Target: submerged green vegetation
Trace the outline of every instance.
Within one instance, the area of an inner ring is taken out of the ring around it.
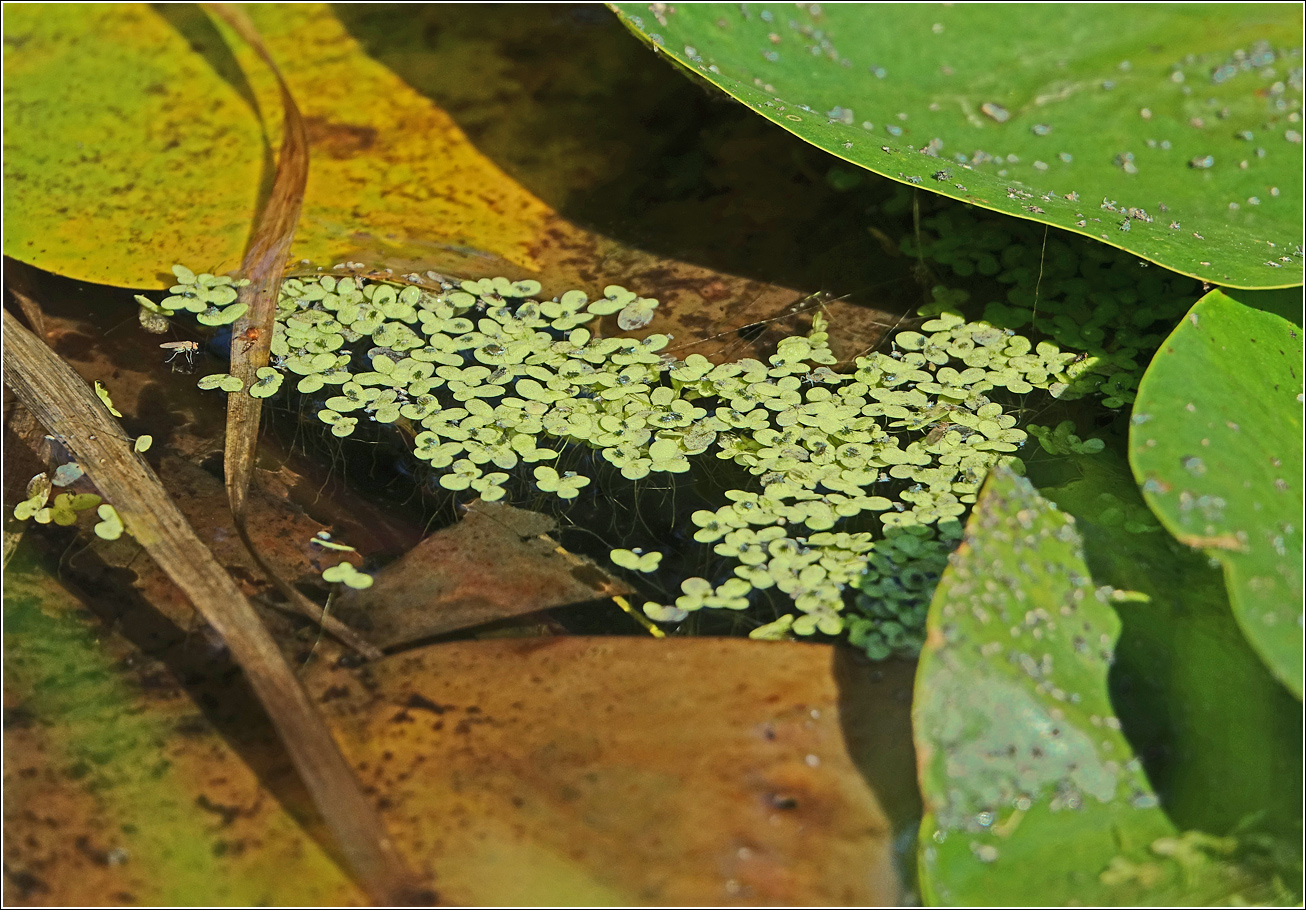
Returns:
[[[1053,429],[1031,424],[1028,416],[1054,403],[1094,396],[1109,410],[1129,404],[1149,355],[1194,296],[1195,283],[1108,248],[952,207],[927,219],[903,250],[1001,298],[971,307],[968,292],[936,284],[929,304],[881,350],[840,365],[828,344],[827,321],[817,307],[808,333],[786,337],[768,358],[714,363],[698,353],[677,359],[665,333],[636,338],[604,336],[591,326],[608,316],[625,332],[655,325],[657,302],[614,284],[593,300],[581,289],[540,300],[540,283],[499,278],[460,282],[432,272],[402,276],[303,274],[283,282],[271,350],[273,359],[247,393],[261,397],[278,395],[287,374],[334,437],[351,436],[361,423],[400,424],[441,489],[494,502],[527,485],[565,501],[605,494],[601,474],[632,481],[691,474],[691,464],[713,458],[735,466],[734,482],[715,491],[716,506],[694,510],[680,533],[700,546],[699,573],[667,578],[660,550],[616,547],[609,557],[642,587],[655,572],[662,591],[642,605],[648,618],[674,626],[704,608],[745,611],[766,599],[772,610],[749,614],[754,638],[843,634],[874,658],[918,653],[932,590],[961,535],[961,524],[989,470],[1000,461],[1022,470],[1020,453],[1032,434],[1049,454],[1094,451],[1101,441],[1080,439],[1067,419]],[[140,297],[145,317],[189,311],[209,325],[227,325],[244,312],[232,280],[177,267],[177,284],[159,304]],[[202,378],[201,387],[241,392],[233,376]],[[579,471],[565,468],[577,450],[591,455]]]

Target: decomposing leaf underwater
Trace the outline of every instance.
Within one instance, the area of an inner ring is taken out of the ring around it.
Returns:
[[[43,472],[32,477],[29,481],[26,488],[27,498],[16,505],[12,516],[17,520],[22,521],[28,520],[34,517],[45,508],[52,490],[52,482],[48,475]]]
[[[85,474],[80,465],[75,462],[70,462],[59,466],[55,470],[51,481],[54,486],[62,487],[67,486],[75,482]]]

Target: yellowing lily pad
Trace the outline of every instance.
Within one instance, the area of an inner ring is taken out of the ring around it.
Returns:
[[[279,143],[280,99],[270,73],[249,48],[194,7],[28,5],[7,10],[5,28],[12,51],[5,56],[6,254],[73,279],[130,287],[161,287],[180,280],[163,268],[180,261],[218,273],[237,269],[256,215],[269,142]],[[347,262],[393,268],[395,274],[436,270],[465,277],[537,274],[552,293],[571,287],[596,288],[613,279],[657,290],[662,302],[658,328],[687,343],[780,315],[799,296],[787,288],[655,256],[575,226],[518,184],[473,145],[451,117],[366,52],[326,5],[253,6],[247,11],[284,74],[306,121],[311,159],[303,209],[290,255],[324,266]],[[838,302],[828,304],[848,338],[840,356],[855,354],[891,320],[871,309]],[[711,357],[728,339],[702,351]]]

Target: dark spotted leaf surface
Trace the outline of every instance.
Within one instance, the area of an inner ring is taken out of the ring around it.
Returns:
[[[4,819],[7,830],[22,834],[4,838],[4,903],[19,905],[252,905],[357,903],[366,899],[324,847],[326,836],[272,729],[218,643],[201,631],[193,647],[178,646],[186,634],[143,609],[128,617],[121,634],[110,634],[25,544],[5,570],[4,627]],[[145,657],[124,636],[150,641],[156,656]],[[198,687],[187,693],[174,676],[183,666]],[[264,786],[259,778],[276,766],[276,781]],[[301,814],[298,820],[280,801],[290,799]]]
[[[770,4],[718,5],[612,4],[628,27],[660,53],[791,132],[848,162],[946,196],[1084,234],[1185,274],[1236,287],[1277,287],[1301,284],[1302,150],[1302,43],[1299,10],[1291,5],[1080,5]]]
[[[1275,675],[1301,699],[1302,693],[1302,510],[1302,330],[1277,315],[1243,305],[1233,298],[1215,290],[1201,299],[1164,343],[1141,380],[1131,420],[1130,462],[1147,502],[1167,529],[1182,542],[1201,549],[1222,563],[1231,603],[1242,630]]]
[[[913,719],[926,812],[921,832],[920,871],[923,896],[931,903],[971,905],[1068,904],[1204,903],[1236,895],[1278,899],[1275,882],[1261,882],[1234,858],[1239,842],[1196,832],[1182,833],[1162,810],[1125,735],[1108,694],[1107,679],[1121,625],[1112,606],[1113,589],[1095,585],[1083,557],[1081,540],[1073,519],[1051,506],[1022,478],[1001,467],[992,474],[931,604],[926,648],[918,672]]]

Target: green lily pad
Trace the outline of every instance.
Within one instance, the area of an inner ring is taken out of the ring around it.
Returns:
[[[1171,533],[1186,545],[1200,548],[1223,564],[1231,603],[1241,628],[1273,673],[1301,699],[1303,673],[1302,642],[1302,343],[1300,330],[1276,315],[1248,307],[1216,290],[1201,299],[1166,341],[1142,378],[1131,421],[1130,462],[1148,504]]]
[[[1075,519],[1084,541],[1084,557],[1095,581],[1140,592],[1150,599],[1115,604],[1123,626],[1110,679],[1111,692],[1127,737],[1138,753],[1167,813],[1179,826],[1223,834],[1236,830],[1264,832],[1296,846],[1300,863],[1302,771],[1302,707],[1270,673],[1236,624],[1218,567],[1165,532],[1146,505],[1129,469],[1125,439],[1109,438],[1104,452],[1029,464],[1030,477],[1037,487],[1040,475],[1075,470],[1079,478],[1039,491]]]
[[[1107,682],[1121,625],[1112,605],[1121,595],[1092,581],[1074,520],[1050,505],[1028,482],[1002,466],[992,472],[966,530],[965,539],[942,577],[932,605],[916,686],[913,720],[926,813],[921,829],[920,872],[922,895],[932,904],[1008,905],[1073,903],[1115,905],[1287,899],[1279,881],[1256,874],[1241,840],[1179,830],[1162,810],[1111,704]]]
[[[1301,285],[1302,97],[1300,16],[1294,6],[1038,5],[1019,8],[1001,5],[835,4],[654,5],[612,4],[627,26],[660,53],[787,130],[847,162],[942,195],[1089,236],[1191,276],[1239,288]]]
[[[273,367],[265,366],[259,368],[256,372],[256,379],[249,391],[250,396],[261,398],[269,398],[279,390],[284,378],[283,374]]]

